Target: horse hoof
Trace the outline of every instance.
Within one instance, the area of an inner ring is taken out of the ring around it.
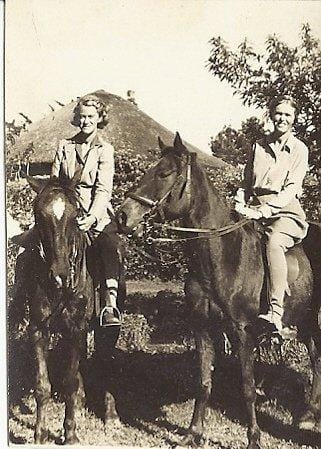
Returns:
[[[44,430],[41,431],[36,433],[34,438],[35,440],[35,444],[45,444],[49,442],[49,440],[48,431]]]
[[[64,445],[71,445],[80,444],[80,441],[76,435],[72,435],[74,436],[66,437],[66,438],[64,442]]]
[[[184,448],[190,447],[194,448],[201,447],[204,445],[204,438],[200,435],[196,435],[189,433],[184,438],[179,440],[180,441],[175,442],[175,449]]]
[[[258,441],[254,442],[250,442],[248,446],[247,445],[247,449],[262,449],[262,447]]]
[[[118,416],[106,416],[105,414],[105,422],[104,420],[105,425],[112,423],[113,428],[120,427],[121,423],[121,421]]]
[[[300,419],[298,425],[298,426],[300,430],[304,430],[313,431],[316,426],[316,422],[315,417],[312,411],[307,411]]]
[[[105,395],[104,401],[105,405],[105,423],[109,422],[110,421],[117,422],[119,419],[118,413],[117,413],[115,401],[114,397],[110,392],[106,392]]]

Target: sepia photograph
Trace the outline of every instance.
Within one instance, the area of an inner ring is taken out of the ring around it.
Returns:
[[[321,1],[249,0],[6,0],[3,5],[4,127],[3,171],[5,236],[3,313],[4,379],[5,426],[2,438],[7,447],[74,445],[86,447],[256,449],[312,449],[321,448]]]

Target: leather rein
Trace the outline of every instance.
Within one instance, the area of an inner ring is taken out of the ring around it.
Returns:
[[[217,238],[230,233],[242,227],[252,220],[245,218],[237,222],[218,228],[202,228],[182,227],[169,225],[162,223],[153,223],[153,227],[173,231],[186,233],[201,234],[201,235],[175,239],[169,238],[157,238],[147,237],[147,243],[151,244],[154,243],[181,242],[192,240],[208,238]],[[128,197],[137,201],[141,204],[150,208],[150,209],[144,216],[144,220],[148,217],[150,218],[158,213],[163,221],[165,220],[165,214],[163,208],[164,203],[172,193],[179,181],[184,180],[183,174],[179,174],[171,188],[166,193],[163,197],[156,201],[146,197],[137,194],[133,192],[126,195]],[[191,172],[192,156],[189,152],[186,167],[186,178],[184,189],[184,193],[191,202]]]

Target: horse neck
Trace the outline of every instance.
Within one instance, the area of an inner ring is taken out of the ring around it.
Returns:
[[[220,197],[218,193],[209,180],[203,168],[201,168],[197,163],[192,168],[192,191],[190,211],[184,221],[187,224],[194,227],[202,227],[219,228],[233,222],[232,214],[230,209]]]

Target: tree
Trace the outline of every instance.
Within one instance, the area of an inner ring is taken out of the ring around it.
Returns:
[[[221,37],[213,37],[210,42],[212,47],[208,61],[208,67],[210,72],[221,80],[227,82],[232,88],[234,94],[240,96],[244,105],[252,105],[263,108],[276,96],[284,94],[292,95],[298,103],[300,112],[295,127],[297,134],[308,146],[310,150],[310,163],[312,167],[311,171],[317,178],[321,186],[321,53],[320,42],[313,36],[309,24],[303,24],[300,36],[300,44],[296,47],[292,48],[282,41],[275,35],[269,36],[266,41],[266,48],[264,53],[260,53],[254,50],[246,39],[238,46],[237,51],[231,51]]]
[[[241,123],[241,129],[237,130],[234,129],[229,126],[225,126],[222,131],[218,133],[216,137],[211,139],[210,145],[213,155],[221,158],[225,161],[233,165],[243,164],[247,161],[248,154],[254,142],[264,136],[263,127],[262,123],[255,117],[252,117]]]
[[[28,116],[22,113],[18,113],[23,117],[24,121],[21,125],[17,124],[15,119],[11,122],[5,122],[6,153],[7,175],[8,179],[14,177],[19,180],[22,165],[21,158],[16,156],[13,152],[16,141],[16,137],[20,136],[22,132],[28,132],[28,127],[32,122]],[[27,158],[26,166],[29,172],[29,164],[30,156],[33,151],[29,146],[22,158]]]

